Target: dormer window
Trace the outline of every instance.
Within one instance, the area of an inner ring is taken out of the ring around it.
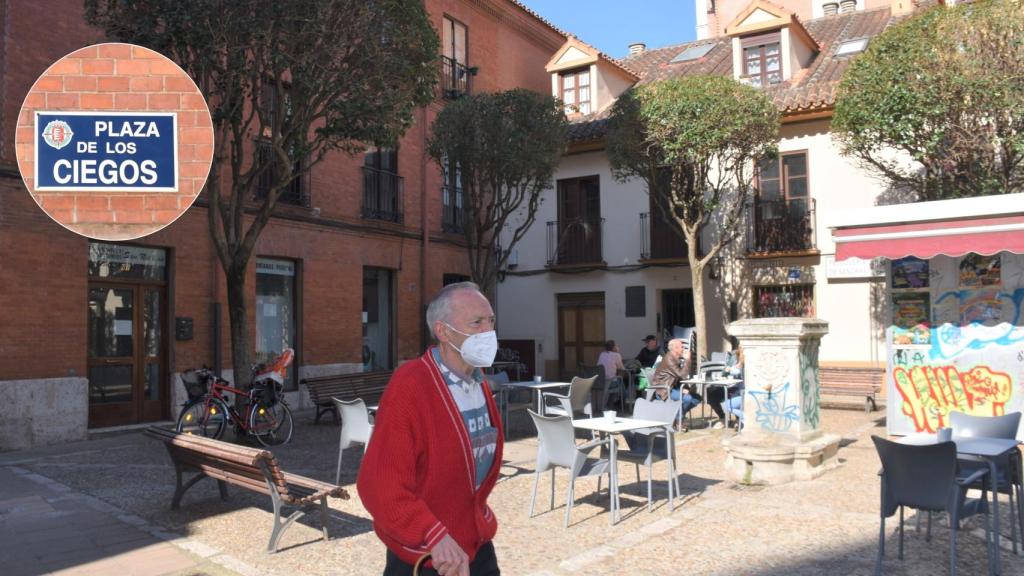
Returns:
[[[779,31],[768,34],[764,34],[743,38],[741,42],[743,51],[743,73],[741,77],[750,84],[754,86],[763,87],[781,83],[783,78],[780,35]]]
[[[585,115],[591,113],[591,86],[590,71],[589,67],[560,73],[561,95],[565,108],[565,114],[571,114],[577,113]]]

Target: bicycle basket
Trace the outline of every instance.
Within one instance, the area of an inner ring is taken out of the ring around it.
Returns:
[[[208,380],[200,370],[190,369],[181,373],[181,378],[187,392],[189,399],[192,400],[203,396],[208,393],[209,389]]]

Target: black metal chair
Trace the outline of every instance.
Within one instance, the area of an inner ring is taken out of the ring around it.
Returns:
[[[993,482],[993,489],[1002,494],[1008,494],[1010,501],[1011,537],[1014,554],[1018,552],[1017,528],[1020,528],[1022,541],[1024,538],[1024,508],[1021,469],[1021,451],[1015,452],[996,461],[997,477]],[[1016,439],[1022,413],[1016,412],[995,417],[975,416],[953,411],[950,415],[950,425],[954,437],[977,437],[1011,439]],[[975,461],[961,461],[961,470],[966,472],[982,468],[988,469],[988,464]]]
[[[956,576],[956,539],[960,521],[979,513],[985,513],[986,542],[989,546],[989,572],[993,569],[991,527],[988,516],[987,494],[988,486],[988,470],[980,469],[965,477],[958,476],[958,463],[955,442],[946,442],[930,445],[906,445],[873,436],[872,437],[882,464],[879,543],[875,574],[880,575],[885,542],[885,519],[899,511],[899,558],[903,560],[904,507],[930,512],[946,511],[950,518],[950,562],[951,576]],[[969,500],[966,496],[968,488],[977,481],[982,481],[982,498]]]

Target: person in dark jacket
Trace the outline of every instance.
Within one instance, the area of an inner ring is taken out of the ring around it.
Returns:
[[[642,367],[647,368],[654,367],[656,361],[660,354],[657,338],[653,335],[648,335],[643,340],[645,345],[635,357],[637,361],[639,361]]]

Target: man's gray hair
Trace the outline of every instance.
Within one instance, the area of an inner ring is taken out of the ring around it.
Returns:
[[[481,294],[479,286],[475,282],[466,281],[451,284],[444,287],[438,292],[429,304],[426,313],[426,321],[432,336],[436,341],[437,337],[434,331],[435,325],[438,321],[447,322],[450,320],[453,310],[453,297],[455,293],[462,291],[471,291]]]

